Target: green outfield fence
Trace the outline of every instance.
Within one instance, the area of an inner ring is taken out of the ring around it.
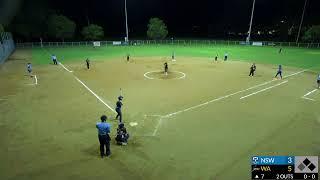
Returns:
[[[181,45],[185,46],[192,45],[200,46],[221,45],[251,45],[255,44],[257,46],[266,46],[289,47],[312,48],[320,48],[320,43],[306,43],[284,42],[280,42],[260,41],[252,42],[248,44],[244,41],[235,41],[215,40],[131,40],[129,43],[121,41],[99,41],[101,46],[111,46],[128,45],[132,46],[143,45]],[[59,47],[82,46],[93,46],[93,41],[81,41],[77,42],[45,42],[41,43],[42,42],[16,43],[17,48],[50,47]]]
[[[4,62],[13,52],[15,49],[15,47],[13,39],[11,33],[5,32],[1,33],[0,34],[0,64]]]

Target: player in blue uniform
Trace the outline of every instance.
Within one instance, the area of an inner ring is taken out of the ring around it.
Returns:
[[[282,80],[282,65],[280,65],[279,64],[277,73],[275,77],[276,78],[277,78],[279,74]]]
[[[317,79],[318,89],[320,89],[320,74],[319,74]]]
[[[120,117],[119,122],[122,123],[122,110],[121,110],[123,105],[122,100],[123,100],[123,96],[119,96],[118,99],[117,103],[116,104],[116,109],[115,109],[117,113],[116,119],[118,120],[118,117],[119,119]]]
[[[27,70],[30,76],[32,77],[31,72],[32,74],[32,64],[31,63],[27,63]]]
[[[58,65],[57,61],[57,57],[53,54],[51,57],[54,64],[54,65]]]

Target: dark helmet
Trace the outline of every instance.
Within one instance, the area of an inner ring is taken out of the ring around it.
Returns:
[[[107,120],[107,116],[106,115],[102,115],[100,119],[101,119],[101,121],[105,122]]]
[[[119,96],[118,99],[118,100],[122,100],[123,98],[123,96]]]
[[[124,124],[122,123],[120,123],[119,126],[120,129],[124,128]]]

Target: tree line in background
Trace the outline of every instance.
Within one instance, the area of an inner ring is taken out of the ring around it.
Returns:
[[[25,21],[19,21],[19,19],[14,23],[8,26],[8,30],[18,36],[26,40],[37,39],[42,39],[47,38],[64,41],[69,40],[74,38],[76,33],[77,27],[76,23],[64,15],[52,14],[46,18],[31,22]],[[167,37],[168,33],[167,27],[164,21],[158,18],[151,18],[148,25],[147,37],[151,39],[164,39]],[[91,40],[102,40],[104,37],[104,30],[101,26],[94,24],[89,24],[81,29],[80,33],[82,37],[80,39]],[[0,32],[5,30],[0,24]],[[43,24],[40,22],[44,22]]]
[[[37,4],[26,4],[22,10],[18,13],[10,24],[4,26],[0,24],[0,32],[7,31],[12,32],[17,40],[28,41],[35,41],[41,38],[45,41],[52,40],[57,40],[61,41],[78,39],[76,40],[101,40],[106,37],[104,35],[105,29],[97,24],[92,24],[82,25],[78,24],[74,21],[61,13],[49,9],[42,0],[37,0]],[[151,18],[147,26],[147,30],[146,34],[149,39],[165,39],[168,35],[168,28],[164,21],[159,18]],[[315,25],[309,28],[305,28],[303,31],[301,40],[305,42],[320,42],[320,25]],[[290,34],[290,29],[286,28],[282,31],[286,31]]]

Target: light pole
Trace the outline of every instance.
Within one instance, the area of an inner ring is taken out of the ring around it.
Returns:
[[[300,24],[297,36],[296,41],[296,43],[298,43],[300,35],[303,22],[304,18],[305,10],[307,4],[307,0],[305,0],[304,8],[303,11]]]
[[[127,0],[125,0],[125,14],[126,28],[126,42],[128,42],[129,41],[128,36],[128,26],[127,13]]]
[[[253,0],[253,5],[251,15],[250,24],[248,34],[246,41],[248,44],[250,41],[251,36],[252,24],[254,14],[255,6],[255,1],[257,0]]]

